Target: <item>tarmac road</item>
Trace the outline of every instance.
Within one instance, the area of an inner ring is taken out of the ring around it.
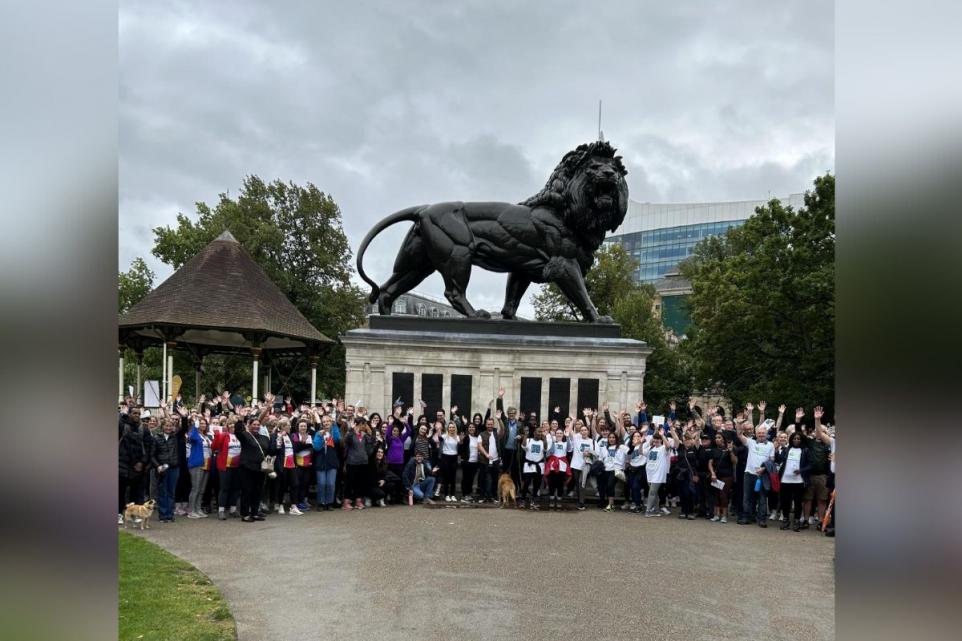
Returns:
[[[811,530],[798,533],[754,526],[678,520],[675,515],[653,518],[599,511],[534,513],[510,509],[396,507],[349,512],[308,513],[302,517],[273,515],[259,523],[179,518],[173,525],[153,522],[143,535],[204,571],[220,587],[236,618],[239,641],[286,641],[315,639],[400,641],[409,640],[593,639],[817,640],[835,638],[834,540]]]

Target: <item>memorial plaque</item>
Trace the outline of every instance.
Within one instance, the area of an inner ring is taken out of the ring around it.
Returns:
[[[582,418],[581,413],[584,408],[598,409],[599,383],[599,379],[585,379],[579,378],[577,391],[578,395],[576,413],[578,414],[578,418]]]
[[[417,400],[414,397],[414,374],[405,372],[394,372],[392,376],[392,403],[400,398],[405,408],[413,407]],[[415,408],[415,413],[419,412],[421,408]]]
[[[542,379],[539,377],[521,377],[520,392],[520,411],[526,415],[532,412],[537,413],[540,423],[541,415],[541,399]]]
[[[570,415],[569,411],[570,399],[570,378],[549,378],[548,418],[551,419],[551,414],[556,406],[560,408],[560,414],[558,418],[559,424],[563,424],[564,419]]]
[[[438,410],[444,411],[446,421],[447,419],[447,408],[442,407],[442,395],[443,375],[426,373],[422,374],[421,389],[422,400],[426,403],[425,415],[429,418],[429,422],[433,422]]]

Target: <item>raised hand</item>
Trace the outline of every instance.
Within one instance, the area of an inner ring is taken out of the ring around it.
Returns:
[[[644,402],[641,402],[640,411],[642,411],[646,410],[647,406],[648,405]]]
[[[677,405],[675,401],[671,401],[669,406],[671,411],[673,412],[676,411]]]
[[[796,423],[799,423],[804,417],[805,413],[804,408],[800,407],[796,409],[795,414],[795,419]]]
[[[456,416],[457,414],[458,406],[456,405],[452,405],[450,409],[450,414]]]
[[[642,408],[642,403],[639,401],[638,400],[635,404],[635,406],[636,412],[640,412]]]
[[[503,398],[505,391],[504,387],[499,387],[498,392],[498,396],[499,398]]]
[[[688,402],[689,411],[690,410],[694,410],[696,404],[694,400],[692,399],[691,398]]]
[[[501,419],[503,414],[501,410],[499,408],[495,413],[497,419]]]
[[[782,404],[780,404],[778,408],[779,415],[780,414],[784,414],[787,408],[786,405]]]
[[[605,402],[602,407],[602,411],[606,412],[609,410],[609,406],[608,402]]]
[[[823,408],[820,406],[816,406],[814,409],[814,417],[815,419],[820,421],[824,414]]]
[[[554,412],[556,413],[560,413],[560,406],[555,406],[553,409]]]
[[[754,409],[754,405],[750,402],[745,404],[745,411],[751,413]]]
[[[762,400],[758,402],[758,407],[759,411],[764,412],[764,411],[766,407],[766,401]]]

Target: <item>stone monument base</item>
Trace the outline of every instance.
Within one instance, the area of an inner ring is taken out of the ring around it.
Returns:
[[[432,418],[437,410],[457,405],[459,414],[483,413],[502,386],[505,390],[505,407],[516,406],[525,413],[535,412],[542,419],[555,407],[560,407],[560,417],[580,415],[584,407],[598,408],[607,401],[612,412],[631,407],[643,397],[643,384],[647,357],[652,351],[645,342],[622,338],[619,325],[502,320],[452,319],[371,315],[367,327],[349,331],[341,340],[346,348],[346,402],[359,403],[383,416],[399,397],[406,407],[422,398],[427,405],[427,415]]]

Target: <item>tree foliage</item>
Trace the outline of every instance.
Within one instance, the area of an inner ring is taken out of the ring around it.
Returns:
[[[119,313],[123,314],[146,296],[152,288],[155,275],[142,258],[138,257],[132,261],[129,271],[118,273],[118,285]]]
[[[805,193],[805,206],[796,212],[773,199],[740,227],[729,230],[726,236],[707,238],[697,246],[693,255],[681,265],[682,274],[692,283],[693,293],[688,301],[694,326],[688,338],[697,383],[707,388],[721,389],[737,403],[767,398],[794,407],[821,404],[830,412],[834,405],[835,238],[834,175],[816,178],[813,191]]]
[[[647,360],[644,386],[646,402],[655,407],[662,407],[671,400],[687,399],[690,382],[685,361],[679,353],[668,345],[661,319],[652,311],[656,291],[650,284],[638,284],[632,277],[639,264],[620,244],[612,244],[601,248],[595,255],[596,263],[586,276],[586,283],[589,295],[601,314],[610,316],[621,325],[622,336],[646,342],[654,350]],[[579,321],[580,316],[555,284],[543,285],[533,301],[537,320],[545,321]]]
[[[196,203],[196,220],[179,213],[176,227],[156,227],[153,255],[177,269],[224,231],[228,229],[280,289],[316,328],[332,339],[363,322],[363,293],[351,281],[351,250],[342,227],[341,212],[333,199],[309,182],[305,187],[278,180],[268,183],[255,176],[247,176],[236,198],[221,193],[218,202],[212,207],[203,202]],[[322,360],[318,368],[318,389],[326,395],[342,395],[344,385],[344,349],[337,343]],[[274,392],[280,391],[279,378],[290,378],[284,393],[291,393],[300,400],[309,397],[309,377],[306,365],[293,359],[282,359],[274,362],[277,373],[273,382]],[[209,371],[228,375],[225,361],[210,363]],[[217,383],[230,387],[231,381],[218,380],[202,390],[210,392]],[[244,376],[233,376],[243,382]]]

